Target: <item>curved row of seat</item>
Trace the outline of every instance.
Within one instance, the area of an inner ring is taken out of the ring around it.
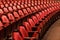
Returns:
[[[43,10],[43,11],[40,12],[40,11],[36,13],[29,18],[27,18],[27,21],[23,22],[21,26],[18,27],[18,31],[13,32],[12,37],[13,40],[38,40],[38,36],[40,32],[41,34],[42,28],[44,28],[45,23],[49,21],[47,20],[51,20],[49,19],[52,18],[53,15],[56,15],[56,13],[52,13],[60,10],[59,6],[60,8],[59,4],[58,6],[52,6],[48,8]]]
[[[18,28],[19,31],[18,32],[13,32],[13,40],[24,40],[24,38],[26,38],[27,37],[27,39],[30,39],[29,37],[29,35],[32,36],[31,40],[36,39],[36,35],[38,37],[38,34],[39,34],[40,30],[42,30],[43,27],[47,21],[48,22],[48,20],[50,20],[51,17],[56,14],[52,12],[59,11],[60,10],[59,6],[60,7],[60,2],[55,2],[55,3],[40,4],[40,2],[39,2],[40,0],[37,1],[37,0],[33,1],[30,0],[27,2],[27,0],[25,1],[23,0],[20,1],[20,0],[17,1],[15,0],[13,1],[12,0],[7,0],[5,1],[6,0],[0,1],[0,33],[3,35],[3,33],[1,33],[1,30],[2,30],[6,28],[9,27],[10,24],[15,23],[17,21],[27,16],[31,15],[31,14],[35,14],[28,18],[28,16],[26,20],[28,20],[22,23],[22,26],[21,27],[20,26]],[[37,27],[38,24],[40,25],[40,27]],[[6,31],[5,29],[3,32]],[[30,33],[33,35],[30,35]],[[34,28],[32,29],[32,28]],[[35,29],[37,29],[35,30]],[[24,31],[26,31],[24,32]],[[28,34],[29,33],[29,35]],[[26,33],[25,32],[26,32]],[[30,32],[30,33],[29,33]],[[25,33],[25,34],[24,33]],[[32,33],[33,33],[33,34]],[[21,35],[20,35],[21,34]],[[20,37],[21,36],[21,37]]]
[[[46,9],[47,7],[50,7],[55,5],[59,3],[52,4],[52,5],[50,4],[51,5],[47,4],[47,6],[46,5],[35,5],[35,6],[31,6],[30,7],[28,5],[26,5],[27,6],[27,8],[24,7],[24,5],[22,5],[24,8],[22,9],[22,7],[20,7],[21,5],[19,5],[20,6],[16,5],[16,6],[13,5],[12,7],[10,6],[9,7],[3,7],[2,9],[0,9],[0,15],[2,16],[0,18],[1,20],[0,20],[1,26],[7,27],[8,25],[19,20],[20,19],[32,13],[39,11],[39,10]],[[19,9],[16,6],[18,6],[19,7]],[[13,11],[13,10],[15,10]],[[10,11],[12,11],[10,12]],[[30,4],[31,5],[31,4]],[[10,10],[10,11],[9,10]],[[2,15],[3,14],[3,15]],[[1,30],[1,29],[0,30]]]

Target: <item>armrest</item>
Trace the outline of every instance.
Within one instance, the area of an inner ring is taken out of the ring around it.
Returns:
[[[5,40],[12,40],[12,37],[10,37]]]
[[[29,31],[29,33],[34,33],[34,32],[38,33],[38,31]]]
[[[47,16],[43,16],[46,18],[47,18]]]
[[[30,31],[28,32],[29,36],[29,37],[33,37],[31,36],[35,33],[39,33],[38,34],[40,33],[37,31]]]
[[[30,40],[31,39],[36,40],[38,38],[34,37],[24,37],[24,40]]]
[[[36,33],[40,33],[37,31],[30,31],[27,33],[31,34]]]
[[[42,20],[38,22],[40,23],[39,24],[43,21]]]
[[[45,18],[42,18],[42,20],[45,20]]]
[[[39,26],[39,22],[38,24],[37,22],[35,26]]]
[[[37,27],[32,27],[32,31],[36,31]]]

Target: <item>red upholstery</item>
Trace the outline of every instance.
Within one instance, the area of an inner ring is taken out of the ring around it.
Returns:
[[[13,6],[13,10],[16,11],[17,11],[17,10],[16,6]]]
[[[13,37],[13,40],[22,40],[24,39],[20,36],[19,32],[13,32],[12,36],[13,35],[12,39]]]
[[[38,22],[37,18],[34,16],[32,16],[32,19],[36,25],[37,21]]]
[[[18,14],[19,12],[20,17],[24,17],[24,13],[20,10],[18,10]]]
[[[38,10],[38,9],[35,5],[34,7],[37,12]]]
[[[4,26],[7,27],[9,25],[9,21],[7,17],[6,17],[4,14],[1,18],[2,21]]]
[[[34,37],[29,37],[28,33],[23,26],[20,26],[19,29],[20,34],[21,32],[22,38],[23,38],[27,40],[28,39],[33,39],[34,40],[36,38]]]
[[[17,12],[13,12],[13,14],[17,22],[20,18],[20,17]]]
[[[27,22],[23,22],[24,27],[25,27],[28,32],[31,31],[32,31],[32,29],[31,25]]]
[[[0,33],[2,34],[0,36],[2,36],[0,40],[3,40],[4,38],[7,38],[6,40],[8,39],[9,40],[8,37],[12,36],[12,39],[11,40],[26,40],[26,39],[33,40],[35,39],[38,38],[38,35],[41,33],[44,32],[45,29],[45,27],[49,26],[51,24],[51,22],[55,21],[57,19],[59,18],[59,13],[58,12],[60,11],[60,2],[50,1],[49,0],[2,0],[2,1],[0,1]],[[16,33],[15,30],[19,30]],[[12,35],[10,35],[12,33]],[[4,35],[5,33],[6,35]],[[48,25],[46,26],[46,25]],[[2,30],[2,29],[4,29]],[[14,31],[12,32],[12,31]],[[7,36],[9,36],[7,37]],[[57,13],[56,12],[57,12]],[[2,35],[3,34],[3,35]],[[3,36],[4,36],[4,37]],[[5,36],[6,36],[6,37]],[[3,37],[3,38],[2,38]]]
[[[27,20],[31,26],[32,27],[35,25],[32,19],[28,18]]]
[[[27,15],[28,13],[26,9],[22,9],[24,13],[24,15]]]
[[[38,14],[36,14],[36,16],[39,22],[40,18],[40,15]]]
[[[12,21],[12,23],[15,22],[15,20],[14,16],[10,13],[7,14],[7,15],[11,23]]]
[[[9,12],[13,12],[13,11],[12,7],[8,7]]]
[[[30,8],[27,8],[28,13],[30,13],[31,15],[32,12]]]
[[[3,8],[5,13],[9,12],[8,11],[8,9],[7,8]]]
[[[35,11],[34,7],[31,7],[32,12],[36,12]]]

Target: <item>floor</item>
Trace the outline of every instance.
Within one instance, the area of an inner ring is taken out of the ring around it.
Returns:
[[[60,19],[56,21],[49,29],[45,35],[42,40],[60,40]]]

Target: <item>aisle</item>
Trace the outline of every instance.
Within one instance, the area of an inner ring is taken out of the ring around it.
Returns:
[[[45,35],[42,40],[60,40],[60,19],[56,21],[50,28]]]

